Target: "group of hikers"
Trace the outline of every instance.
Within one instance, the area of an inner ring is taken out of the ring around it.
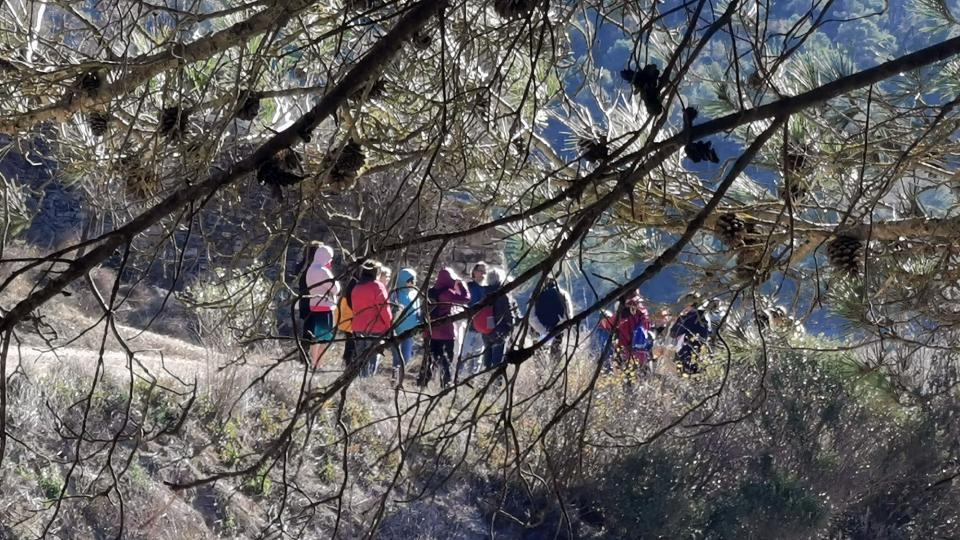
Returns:
[[[308,345],[309,364],[316,369],[333,341],[343,342],[343,361],[348,367],[361,360],[360,377],[372,377],[378,370],[382,354],[372,352],[385,343],[393,355],[393,382],[400,382],[414,354],[415,337],[423,336],[424,359],[417,382],[424,387],[438,374],[442,387],[501,364],[523,316],[513,295],[500,290],[508,281],[505,270],[479,261],[472,266],[469,281],[461,279],[452,267],[442,268],[424,295],[417,285],[417,270],[401,267],[394,281],[391,269],[375,260],[363,260],[357,272],[342,284],[333,273],[334,249],[320,242],[311,242],[305,249],[300,278],[299,308],[303,342]],[[638,291],[621,301],[616,312],[603,311],[594,333],[599,360],[606,371],[619,370],[638,375],[655,361],[675,352],[679,372],[688,376],[702,371],[700,357],[713,329],[705,302],[696,293],[684,296],[684,308],[675,321],[666,309],[651,317]],[[558,361],[564,353],[564,335],[573,329],[561,326],[575,314],[570,296],[554,278],[548,276],[531,300],[529,326],[549,343],[549,356]],[[474,314],[462,323],[447,319],[471,307]]]

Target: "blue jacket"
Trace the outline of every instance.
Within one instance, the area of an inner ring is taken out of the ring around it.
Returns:
[[[406,284],[412,279],[416,282],[416,272],[409,268],[402,268],[397,275],[397,282],[398,286],[391,296],[391,303],[393,307],[396,324],[395,331],[399,334],[407,331],[422,323],[422,317],[421,302],[418,289]]]
[[[469,306],[473,306],[479,303],[486,295],[486,287],[475,282],[471,280],[467,285],[470,295],[470,301]]]

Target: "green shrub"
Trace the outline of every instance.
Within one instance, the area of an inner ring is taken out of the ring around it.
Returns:
[[[593,498],[593,504],[600,512],[613,537],[626,538],[680,537],[687,528],[696,521],[698,512],[688,494],[688,479],[685,472],[687,461],[683,455],[672,455],[659,449],[646,447],[635,451],[621,460],[613,462],[585,491],[586,498]]]
[[[793,536],[803,537],[812,536],[825,522],[828,514],[824,505],[802,481],[790,474],[776,469],[769,456],[763,456],[757,473],[743,480],[736,489],[721,497],[713,508],[704,528],[708,538],[724,539],[729,538],[773,538],[782,537],[788,532]]]
[[[41,492],[47,500],[55,500],[59,498],[63,487],[63,479],[58,468],[51,465],[42,470],[37,482]]]
[[[251,495],[265,497],[269,495],[272,489],[272,482],[268,474],[270,469],[265,463],[256,473],[245,480],[243,485],[244,491]]]

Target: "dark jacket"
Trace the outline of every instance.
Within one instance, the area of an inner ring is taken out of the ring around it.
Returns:
[[[681,315],[671,329],[670,334],[673,339],[682,336],[688,341],[695,337],[702,341],[709,337],[712,332],[712,325],[705,311],[701,309],[693,309]]]
[[[558,284],[552,283],[542,290],[536,300],[534,310],[534,314],[539,322],[545,330],[550,331],[563,321],[570,317],[568,309],[567,301]]]
[[[493,304],[493,313],[495,328],[493,332],[484,336],[484,342],[495,342],[504,341],[510,337],[517,323],[520,319],[519,308],[514,298],[509,294],[497,296]],[[485,287],[485,295],[490,296],[495,295],[502,285]]]

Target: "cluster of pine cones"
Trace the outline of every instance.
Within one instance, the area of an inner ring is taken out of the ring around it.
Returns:
[[[737,261],[736,273],[739,279],[752,280],[758,275],[766,275],[763,271],[763,263],[765,247],[765,243],[755,223],[745,221],[735,213],[729,212],[718,215],[716,226],[716,231],[722,242],[736,252]]]
[[[262,184],[269,186],[273,195],[278,199],[282,198],[282,187],[295,184],[303,180],[302,161],[298,153],[289,148],[281,150],[258,168],[257,175],[257,180]]]
[[[656,116],[662,113],[664,109],[660,92],[660,73],[657,65],[652,63],[646,65],[642,70],[638,71],[631,69],[625,69],[621,71],[621,77],[633,87],[633,94],[640,94],[646,110],[651,116]]]

